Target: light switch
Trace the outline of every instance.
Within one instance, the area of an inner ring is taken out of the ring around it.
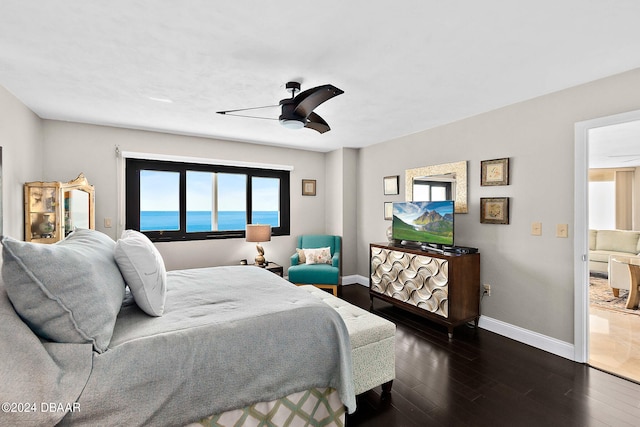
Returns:
[[[541,222],[533,222],[531,225],[531,235],[537,236],[541,236],[542,234],[542,226]]]
[[[568,224],[557,224],[556,233],[556,237],[567,238],[568,236]]]
[[[104,218],[104,227],[107,228],[111,228],[112,226],[112,219],[107,217],[108,218]]]

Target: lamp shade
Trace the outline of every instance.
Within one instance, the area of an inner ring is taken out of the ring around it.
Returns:
[[[266,242],[271,240],[271,226],[266,224],[247,224],[246,229],[246,242]]]

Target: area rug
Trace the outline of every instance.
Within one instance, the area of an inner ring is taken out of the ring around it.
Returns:
[[[619,297],[615,297],[609,285],[607,278],[592,275],[590,278],[589,294],[590,302],[590,306],[619,312],[627,314],[638,315],[640,316],[640,310],[625,309],[629,290],[620,290]]]

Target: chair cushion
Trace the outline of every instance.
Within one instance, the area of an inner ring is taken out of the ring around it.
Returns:
[[[288,273],[288,278],[290,282],[300,284],[339,284],[339,268],[326,264],[299,264],[289,268]]]
[[[598,230],[589,230],[589,250],[594,250],[596,249],[597,231]]]
[[[596,240],[596,250],[623,252],[631,253],[635,254],[638,253],[638,247],[640,232],[631,231],[609,230],[598,230]]]

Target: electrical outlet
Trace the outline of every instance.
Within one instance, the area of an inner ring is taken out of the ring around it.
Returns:
[[[489,284],[484,284],[483,286],[484,292],[487,296],[491,296],[491,285]]]
[[[112,226],[112,219],[108,217],[104,218],[104,227],[107,228],[111,228]]]

